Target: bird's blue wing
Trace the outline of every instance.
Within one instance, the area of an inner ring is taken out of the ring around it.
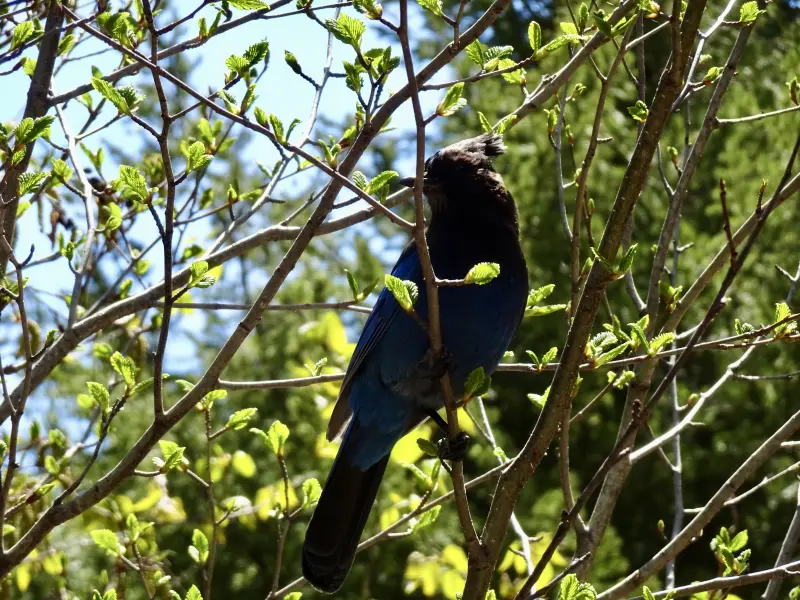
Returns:
[[[344,377],[338,399],[331,416],[327,431],[327,440],[332,440],[341,430],[352,412],[348,400],[353,378],[359,371],[366,359],[383,337],[396,315],[401,309],[390,291],[384,288],[381,292],[365,324]],[[423,279],[416,244],[412,241],[401,254],[391,273],[400,279],[413,281],[419,285],[423,284]]]

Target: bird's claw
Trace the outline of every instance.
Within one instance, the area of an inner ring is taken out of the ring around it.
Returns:
[[[441,460],[462,461],[466,455],[471,441],[470,436],[464,432],[460,432],[455,439],[451,440],[447,438],[443,439],[441,443],[438,456]]]
[[[418,364],[418,368],[420,375],[427,379],[434,381],[438,380],[451,371],[454,363],[453,358],[449,351],[445,348],[441,348],[440,352],[434,352],[433,350],[429,350]]]

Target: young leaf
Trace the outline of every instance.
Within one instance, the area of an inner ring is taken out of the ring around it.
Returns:
[[[97,546],[113,555],[120,555],[125,553],[125,548],[120,544],[116,534],[112,531],[107,529],[99,529],[91,532],[91,536]]]
[[[789,307],[786,303],[782,302],[780,303],[776,303],[775,317],[773,323],[778,323],[785,320],[791,315],[791,311]],[[787,321],[774,329],[773,332],[775,337],[785,336],[791,334],[797,327],[797,323],[793,321]]]
[[[26,172],[19,175],[19,196],[21,197],[27,194],[37,191],[41,183],[49,175],[45,172],[34,173]]]
[[[438,505],[429,510],[424,512],[412,526],[411,531],[415,533],[428,526],[434,523],[438,517],[442,505]]]
[[[543,356],[541,360],[541,365],[545,365],[555,360],[556,356],[557,358],[558,351],[557,347],[551,347]]]
[[[283,457],[283,447],[290,434],[288,427],[276,419],[272,424],[266,433],[259,429],[251,427],[250,431],[259,435],[274,454],[279,457]]]
[[[203,600],[202,594],[196,586],[192,585],[190,589],[186,592],[185,600]],[[232,6],[235,2],[239,4],[245,4],[252,3],[261,5],[265,3],[259,2],[255,2],[255,0],[228,0]]]
[[[379,174],[370,180],[367,186],[367,192],[371,194],[377,194],[386,187],[393,181],[399,178],[399,174],[394,171],[384,171]]]
[[[351,46],[356,50],[360,49],[361,43],[366,27],[363,22],[342,12],[335,21],[330,19],[325,22],[327,29],[340,41]]]
[[[536,21],[532,21],[529,25],[528,30],[528,36],[529,44],[534,54],[538,52],[541,47],[542,38],[542,34],[541,27]]]
[[[135,385],[135,365],[132,359],[124,356],[118,352],[115,352],[110,359],[111,366],[123,379],[128,387],[131,388]]]
[[[484,47],[479,40],[475,40],[467,46],[465,51],[469,59],[483,69],[485,62],[485,54]]]
[[[489,390],[491,383],[491,378],[486,376],[483,367],[479,367],[470,372],[464,385],[464,398],[467,400],[482,396]]]
[[[620,262],[618,267],[612,275],[612,280],[621,277],[631,269],[635,256],[638,244],[634,243],[628,249],[623,256],[622,260]]]
[[[632,342],[625,342],[609,351],[602,354],[594,359],[594,365],[598,367],[614,359],[623,354],[627,350],[631,343]]]
[[[104,414],[108,413],[110,405],[110,394],[106,387],[101,383],[91,381],[86,383],[91,396]]]
[[[431,12],[435,15],[440,17],[443,16],[442,4],[442,0],[417,0],[421,7]]]
[[[407,283],[414,285],[413,282],[406,282],[392,275],[388,274],[385,277],[385,286],[392,294],[403,310],[410,311],[414,305],[414,301],[409,287]]]
[[[497,263],[486,263],[479,263],[470,269],[465,278],[465,283],[469,284],[484,285],[490,282],[500,275],[500,265]]]
[[[638,100],[635,105],[628,107],[628,111],[635,121],[644,122],[647,118],[648,114],[648,109],[646,104],[642,101]]]
[[[120,165],[119,176],[119,180],[127,194],[139,202],[146,203],[149,201],[150,194],[147,188],[146,181],[140,171],[131,166],[124,165]]]
[[[486,133],[492,133],[493,129],[487,118],[485,116],[481,111],[478,111],[478,115],[482,130]]]
[[[226,425],[226,429],[231,430],[239,430],[245,427],[257,412],[257,408],[245,408],[235,412],[230,416]]]
[[[33,21],[23,21],[15,26],[12,32],[10,50],[12,51],[23,45],[35,35],[34,30],[34,25]]]
[[[462,98],[464,84],[463,82],[459,82],[450,87],[445,94],[444,98],[437,107],[436,113],[441,116],[449,116],[453,114],[458,110],[467,104],[466,99]]]
[[[112,84],[98,77],[93,77],[91,80],[92,87],[103,97],[114,105],[121,114],[131,115],[131,107],[129,106],[127,101],[119,91],[114,88]]]
[[[757,1],[750,1],[743,4],[740,9],[740,13],[739,22],[745,24],[751,23],[755,21],[759,15],[766,11],[759,10]]]
[[[302,506],[304,508],[309,508],[318,502],[322,492],[321,486],[318,480],[314,478],[309,478],[303,482],[302,486],[303,496],[304,496]]]

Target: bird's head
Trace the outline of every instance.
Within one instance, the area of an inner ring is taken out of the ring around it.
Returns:
[[[487,210],[493,211],[504,208],[516,211],[514,203],[505,187],[501,176],[493,170],[492,160],[506,151],[501,135],[483,134],[482,135],[455,143],[439,151],[425,161],[425,170],[423,178],[423,190],[435,215],[445,210],[452,209],[462,212],[475,212],[482,213]],[[400,180],[402,185],[413,188],[416,177],[408,177]]]

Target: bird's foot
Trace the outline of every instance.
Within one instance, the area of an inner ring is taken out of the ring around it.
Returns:
[[[460,432],[453,441],[445,437],[441,442],[439,453],[439,457],[443,460],[458,461],[462,461],[466,455],[471,441],[470,436],[464,432]]]
[[[441,348],[440,352],[434,352],[433,350],[429,350],[417,365],[418,373],[425,378],[434,381],[441,379],[446,374],[451,371],[454,365],[453,357],[446,348]]]

